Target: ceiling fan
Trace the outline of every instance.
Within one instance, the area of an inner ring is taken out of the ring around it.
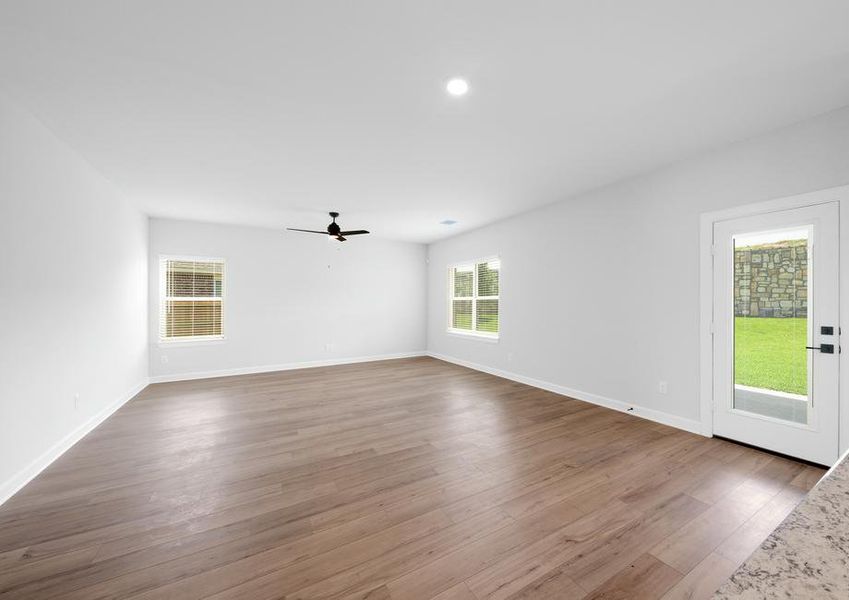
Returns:
[[[329,214],[332,218],[332,222],[327,227],[326,231],[307,230],[305,229],[287,228],[287,230],[294,231],[327,235],[332,237],[341,242],[346,241],[347,236],[369,234],[370,232],[366,230],[360,230],[342,231],[340,226],[336,223],[336,219],[340,214],[337,212],[330,212]]]

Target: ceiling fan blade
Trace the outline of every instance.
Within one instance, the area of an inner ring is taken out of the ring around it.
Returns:
[[[340,235],[347,236],[354,235],[369,234],[370,232],[366,230],[354,230],[352,231],[344,231],[340,232]]]
[[[334,239],[336,239],[341,242],[347,241],[345,240],[347,239],[340,234]]]
[[[312,233],[320,234],[324,235],[328,235],[328,231],[322,231],[310,230],[291,228],[285,228],[290,231],[294,231]]]

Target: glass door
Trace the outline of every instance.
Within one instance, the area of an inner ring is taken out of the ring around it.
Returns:
[[[838,205],[833,203],[720,222],[714,226],[714,426],[715,434],[823,464],[830,464],[837,458],[838,356],[839,351],[838,298]]]

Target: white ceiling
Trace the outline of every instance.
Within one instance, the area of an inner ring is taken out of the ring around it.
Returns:
[[[848,0],[435,1],[200,0],[76,1],[0,0],[0,85],[148,212],[158,216],[280,227],[323,228],[328,210],[340,210],[344,228],[367,228],[384,237],[427,242],[677,160],[684,155],[746,137],[849,104],[849,4]],[[467,77],[472,89],[464,99],[446,96],[443,83],[455,74]],[[438,223],[446,218],[460,221],[451,228]]]

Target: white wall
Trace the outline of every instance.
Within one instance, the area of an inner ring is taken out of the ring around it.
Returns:
[[[0,95],[0,503],[119,404],[144,386],[147,380],[147,218],[124,201],[117,191],[79,156],[54,137],[36,119]],[[75,407],[74,394],[80,394]]]
[[[426,253],[424,245],[381,240],[366,235],[341,243],[319,236],[269,229],[154,219],[150,222],[150,363],[153,380],[166,380],[190,375],[256,371],[311,363],[424,352],[425,347],[426,291]],[[169,254],[225,258],[225,341],[199,343],[192,345],[158,343],[159,256]]]
[[[473,363],[670,415],[670,420],[698,429],[699,407],[699,214],[705,212],[849,183],[849,107],[818,118],[687,161],[641,177],[622,182],[431,245],[429,249],[428,351]],[[502,257],[502,335],[498,345],[446,334],[446,270],[448,263],[493,255]],[[668,381],[668,395],[657,392],[660,380]]]

